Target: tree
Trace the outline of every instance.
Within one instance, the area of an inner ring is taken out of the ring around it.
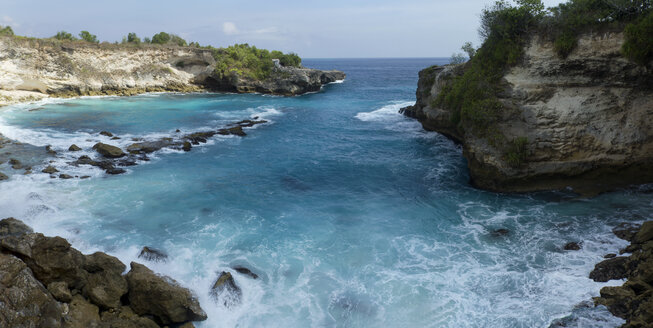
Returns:
[[[464,54],[460,53],[454,53],[450,59],[450,64],[456,65],[465,63],[467,60],[467,59]]]
[[[99,41],[97,39],[96,35],[94,35],[87,31],[81,31],[79,34],[79,36],[82,40],[93,43],[99,43]]]
[[[0,28],[0,36],[12,36],[15,34],[10,26],[7,26],[3,28]]]
[[[171,38],[169,34],[165,32],[159,32],[152,37],[151,42],[151,43],[156,44],[165,44],[169,42]]]
[[[136,35],[136,33],[130,32],[132,33],[128,33],[126,40],[128,44],[129,43],[140,44],[141,43],[141,39]]]
[[[466,42],[461,48],[462,50],[466,52],[469,58],[470,59],[474,57],[476,53],[476,50],[471,42]]]
[[[175,44],[181,47],[187,46],[187,44],[186,40],[185,40],[179,36],[174,34],[171,34],[170,37],[170,42]]]
[[[59,31],[53,38],[57,39],[58,40],[66,40],[73,41],[77,39],[70,33],[63,31]]]
[[[143,42],[146,43],[151,43],[151,39],[148,37],[144,37]]]

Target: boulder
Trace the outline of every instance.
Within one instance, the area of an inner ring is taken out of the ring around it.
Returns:
[[[98,134],[103,135],[109,137],[113,137],[113,134],[110,132],[106,131],[102,131]]]
[[[121,306],[121,297],[128,292],[128,286],[126,281],[122,274],[126,269],[125,265],[116,258],[101,252],[97,252],[87,256],[84,268],[89,274],[83,289],[83,294],[94,304],[98,306],[102,309],[117,308]]]
[[[607,287],[603,287],[600,292],[601,298],[597,299],[597,304],[605,305],[610,311],[610,312],[616,316],[622,317],[631,312],[630,303],[631,299],[635,297],[635,293],[631,289],[620,286],[613,287],[609,286]]]
[[[61,281],[57,282],[53,282],[47,285],[47,289],[56,300],[67,303],[71,302],[72,298],[70,291],[66,282]]]
[[[55,328],[62,327],[63,322],[62,307],[33,275],[31,271],[23,261],[12,255],[0,253],[0,327],[51,327]]]
[[[46,145],[45,148],[46,152],[50,155],[56,155],[56,151],[53,150],[51,146],[52,145]]]
[[[11,217],[1,220],[0,221],[0,239],[11,236],[18,237],[26,234],[33,233],[32,229],[21,221]]]
[[[565,250],[572,250],[576,251],[581,249],[581,245],[579,243],[575,242],[569,242],[565,244],[563,248]]]
[[[105,171],[107,174],[114,175],[126,173],[126,170],[119,168],[108,168],[110,169],[106,169]]]
[[[65,328],[85,328],[100,327],[100,321],[99,308],[96,306],[90,303],[80,295],[75,295],[69,305],[69,311],[66,317]]]
[[[188,152],[192,149],[192,146],[190,142],[186,141],[184,141],[182,145],[182,150]]]
[[[130,153],[135,154],[151,153],[159,150],[165,147],[168,147],[174,144],[171,138],[163,138],[156,141],[152,141],[140,142],[132,144],[127,147],[127,151]]]
[[[159,323],[165,325],[183,323],[189,321],[195,321],[206,320],[207,316],[200,306],[197,300],[188,289],[179,286],[177,282],[170,278],[157,275],[145,266],[131,261],[131,269],[126,276],[129,288],[128,298],[132,309],[137,315],[150,315]]]
[[[59,172],[57,169],[50,165],[41,171],[41,172],[49,174],[53,174]]]
[[[229,135],[246,136],[246,134],[243,130],[242,126],[234,126],[236,127],[226,128],[225,128],[218,130],[218,134],[223,135]]]
[[[626,278],[630,261],[628,257],[617,257],[605,260],[596,264],[594,270],[590,273],[589,277],[597,282],[606,282],[610,280],[617,279],[621,279]]]
[[[121,149],[115,146],[102,143],[96,143],[93,147],[94,151],[95,150],[102,155],[107,158],[118,158],[122,157],[126,155]]]
[[[81,151],[82,149],[76,145],[74,144],[73,144],[67,149],[70,151]]]
[[[0,173],[0,181],[7,180],[8,178],[8,176],[1,172]]]
[[[653,221],[647,221],[641,225],[641,227],[634,237],[632,242],[642,244],[650,240],[653,240]]]
[[[237,305],[241,302],[242,292],[240,288],[236,284],[231,273],[222,271],[221,273],[212,287],[210,293],[214,300],[219,301],[223,303],[225,307],[231,307]]]
[[[504,228],[499,228],[501,229],[496,229],[491,232],[491,235],[495,237],[504,236],[506,236],[510,234],[510,232],[509,230]]]
[[[146,246],[144,247],[143,247],[138,257],[148,261],[159,262],[166,262],[168,257],[168,255],[164,252],[160,250]]]
[[[60,174],[59,177],[61,179],[72,179],[73,177],[73,176],[66,174]]]
[[[113,328],[159,328],[160,326],[150,319],[145,317],[141,317],[137,315],[127,306],[123,306],[118,309],[113,309],[102,312],[101,317],[102,323],[102,327]],[[181,326],[176,327],[180,328]]]

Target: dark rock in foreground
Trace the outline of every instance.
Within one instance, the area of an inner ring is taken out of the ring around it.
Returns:
[[[221,301],[225,307],[231,307],[240,304],[242,295],[242,291],[236,284],[231,273],[222,271],[221,273],[211,289],[210,294],[216,301]]]
[[[89,255],[84,255],[72,247],[65,239],[58,237],[47,237],[33,231],[17,219],[9,218],[0,221],[0,327],[64,327],[68,328],[105,327],[158,327],[162,325],[191,325],[189,321],[206,319],[206,315],[190,291],[180,286],[171,279],[160,276],[140,264],[132,263],[132,270],[125,276],[121,275],[127,267],[116,258],[100,252]]]
[[[610,279],[618,279],[627,278],[626,283],[621,286],[602,288],[600,292],[601,296],[594,299],[596,305],[605,305],[613,315],[623,318],[627,322],[621,327],[636,328],[653,326],[653,221],[648,221],[642,225],[639,230],[625,235],[629,239],[633,239],[630,247],[633,251],[632,255],[625,257],[617,257],[606,260],[597,264],[594,271],[590,274],[590,278],[599,281],[606,281]],[[621,237],[620,233],[614,233]]]

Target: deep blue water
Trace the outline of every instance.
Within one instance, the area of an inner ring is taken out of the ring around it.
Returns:
[[[87,180],[58,180],[41,173],[25,176],[0,164],[0,172],[15,173],[8,182],[0,183],[0,217],[20,217],[40,231],[64,236],[85,252],[103,250],[127,262],[135,260],[141,247],[147,245],[168,251],[170,262],[146,264],[188,286],[197,294],[210,319],[199,327],[547,327],[552,320],[568,316],[570,327],[615,327],[621,322],[602,309],[582,306],[604,286],[586,278],[596,261],[626,245],[609,232],[619,222],[652,219],[651,188],[610,193],[589,200],[564,193],[509,195],[482,191],[469,187],[466,165],[459,148],[439,134],[423,131],[418,123],[397,114],[398,108],[414,103],[418,70],[434,64],[444,64],[446,59],[316,59],[303,62],[308,67],[344,70],[348,76],[344,83],[327,85],[321,92],[291,98],[256,95],[214,94],[153,94],[131,97],[84,98],[10,107],[0,113],[0,134],[37,146],[52,145],[59,155],[53,164],[64,173],[94,176]],[[108,176],[89,167],[76,168],[66,164],[81,154],[96,155],[89,149],[97,140],[126,147],[133,138],[151,139],[214,128],[256,116],[271,121],[247,130],[247,137],[218,137],[188,153],[167,150],[156,154],[151,161],[129,168],[128,175]],[[243,292],[242,304],[228,308],[209,297],[209,289],[220,271],[231,271]],[[256,281],[232,271],[233,265],[245,265],[262,277]],[[582,251],[562,251],[562,246],[569,241],[583,242]],[[102,130],[112,131],[120,141],[97,135]],[[74,154],[66,151],[73,142],[85,151]],[[498,229],[509,229],[508,235],[492,233]]]

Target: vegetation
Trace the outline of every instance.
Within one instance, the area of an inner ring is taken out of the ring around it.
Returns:
[[[522,164],[529,154],[527,149],[528,139],[525,137],[519,137],[511,141],[508,150],[506,154],[506,159],[509,164],[514,167],[520,166]]]
[[[136,33],[131,32],[125,37],[123,37],[122,42],[124,44],[135,44],[137,45],[141,43],[141,39],[136,35]]]
[[[0,36],[14,36],[14,33],[11,27],[9,26],[4,27],[0,26]]]
[[[161,32],[156,34],[152,37],[151,42],[153,44],[166,44],[171,41],[170,40],[171,38],[169,34],[165,32]]]
[[[73,41],[77,40],[72,34],[64,31],[60,31],[54,36],[52,37],[55,39],[65,41],[65,40],[69,41]]]
[[[624,31],[625,35],[625,43],[623,44],[622,51],[627,57],[643,65],[647,64],[653,60],[653,10],[636,22],[627,25]]]
[[[220,78],[224,78],[232,76],[238,76],[256,79],[264,79],[269,77],[274,67],[272,59],[279,59],[280,64],[284,66],[301,67],[301,58],[294,53],[286,54],[279,51],[270,51],[245,44],[237,44],[226,48],[214,49],[214,56],[217,62],[215,70],[216,75]]]
[[[99,43],[99,42],[96,35],[94,35],[87,31],[81,31],[79,34],[80,39],[81,39],[88,42],[95,43]]]

